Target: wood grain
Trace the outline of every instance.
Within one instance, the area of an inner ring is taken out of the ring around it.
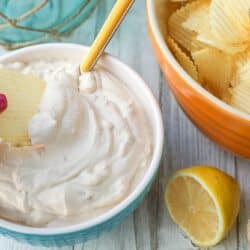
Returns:
[[[241,184],[243,195],[242,194],[241,210],[239,218],[233,229],[225,240],[219,245],[211,250],[247,250],[246,222],[250,215],[250,162],[236,158],[220,148],[200,133],[188,119],[179,107],[169,90],[154,57],[148,37],[146,28],[145,11],[144,1],[138,0],[133,7],[111,42],[107,49],[111,53],[134,68],[147,82],[160,102],[164,117],[166,138],[162,165],[160,171],[159,175],[147,197],[134,214],[127,219],[119,226],[109,233],[103,234],[99,239],[71,247],[60,248],[64,250],[184,250],[191,250],[196,249],[174,224],[169,217],[164,205],[163,192],[166,181],[171,172],[179,168],[191,165],[197,165],[201,164],[218,166],[232,175],[237,177]],[[84,44],[90,44],[93,40],[114,2],[114,0],[102,0],[90,19],[73,32],[70,37],[62,39],[62,41]],[[0,250],[54,250],[58,248],[47,248],[33,247],[19,243],[12,240],[0,237]]]

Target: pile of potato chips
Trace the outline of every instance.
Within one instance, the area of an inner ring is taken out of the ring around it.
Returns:
[[[168,18],[168,34],[167,41],[169,46],[176,58],[182,66],[190,75],[194,79],[210,92],[230,105],[240,110],[250,114],[250,18],[250,0],[179,0],[172,0],[172,2],[179,2],[181,6]]]

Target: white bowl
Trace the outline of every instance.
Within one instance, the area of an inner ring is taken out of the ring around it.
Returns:
[[[105,54],[99,59],[99,64],[105,68],[128,85],[130,89],[134,92],[146,110],[154,132],[154,145],[152,161],[145,175],[141,181],[128,197],[107,212],[91,220],[73,225],[50,228],[39,228],[20,225],[1,219],[0,222],[0,233],[11,237],[21,241],[27,242],[34,245],[57,246],[72,245],[76,243],[85,241],[89,239],[97,236],[104,231],[109,230],[115,225],[120,222],[135,209],[148,191],[151,185],[159,167],[162,154],[164,135],[163,123],[160,109],[155,98],[147,85],[139,75],[130,68],[110,55]],[[88,50],[88,47],[72,44],[55,43],[53,44],[45,44],[28,47],[11,52],[5,55],[0,58],[0,63],[4,63],[16,61],[27,61],[45,59],[72,59],[81,60]]]

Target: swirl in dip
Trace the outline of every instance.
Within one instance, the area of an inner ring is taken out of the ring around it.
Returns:
[[[25,63],[15,62],[3,66],[18,70],[24,73],[34,73],[45,80],[46,86],[37,114],[33,116],[28,125],[28,133],[33,147],[13,147],[0,141],[0,217],[30,226],[54,226],[77,223],[93,218],[110,209],[127,197],[143,176],[149,166],[152,157],[153,133],[144,108],[138,101],[135,94],[122,82],[110,73],[99,67],[93,72],[79,75],[78,63],[73,61],[59,61],[47,60]]]

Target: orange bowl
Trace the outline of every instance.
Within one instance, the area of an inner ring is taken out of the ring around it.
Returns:
[[[169,49],[165,40],[167,32],[167,21],[168,17],[171,12],[171,6],[169,6],[168,0],[147,0],[147,20],[149,33],[155,54],[167,81],[180,106],[197,127],[213,140],[226,149],[239,156],[250,159],[250,115],[246,114],[231,107],[220,100],[201,87],[198,82],[197,82],[190,77],[178,63]]]

